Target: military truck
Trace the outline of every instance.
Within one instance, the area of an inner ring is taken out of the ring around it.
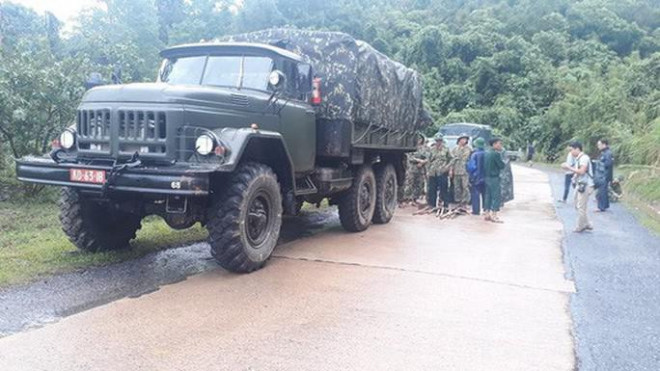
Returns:
[[[427,125],[422,114],[422,90],[418,74],[346,34],[281,29],[234,36],[228,40],[171,47],[161,52],[163,60],[156,82],[94,87],[84,95],[73,125],[60,134],[56,148],[46,157],[17,159],[17,174],[20,181],[62,186],[60,219],[65,233],[80,250],[95,252],[126,248],[147,215],[159,215],[174,229],[188,228],[199,222],[206,226],[212,255],[222,267],[235,272],[251,272],[264,266],[278,241],[283,215],[296,215],[303,202],[318,203],[325,199],[338,207],[341,224],[349,232],[363,231],[373,223],[389,223],[397,205],[397,188],[405,181],[404,154],[415,149],[415,133]]]

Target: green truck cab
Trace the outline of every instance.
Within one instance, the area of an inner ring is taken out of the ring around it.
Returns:
[[[75,124],[60,134],[58,147],[46,157],[17,159],[17,174],[20,181],[62,186],[60,217],[64,232],[79,249],[92,252],[118,249],[128,246],[146,215],[159,215],[174,229],[185,229],[200,221],[208,230],[211,253],[222,267],[235,272],[252,272],[266,263],[278,241],[283,215],[296,215],[304,201],[316,203],[326,198],[338,206],[341,224],[348,232],[364,231],[371,223],[389,223],[396,208],[397,187],[405,180],[404,153],[414,149],[414,132],[397,132],[370,123],[323,119],[323,84],[312,63],[298,53],[274,45],[250,42],[215,42],[172,47],[161,52],[163,59],[157,82],[95,87],[87,92],[78,108]]]

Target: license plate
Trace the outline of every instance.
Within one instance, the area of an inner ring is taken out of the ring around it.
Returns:
[[[75,169],[70,169],[70,181],[75,182],[87,183],[100,184],[104,184],[106,181],[106,170]]]

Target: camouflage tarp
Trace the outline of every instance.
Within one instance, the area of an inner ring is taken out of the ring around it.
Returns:
[[[330,120],[344,120],[378,126],[392,130],[410,132],[422,129],[428,125],[428,120],[422,119],[422,89],[420,77],[417,72],[388,58],[365,42],[357,40],[344,33],[288,29],[271,29],[262,31],[225,37],[221,41],[252,42],[274,45],[292,51],[312,63],[317,75],[323,78],[322,89],[323,102],[318,111],[319,118]]]

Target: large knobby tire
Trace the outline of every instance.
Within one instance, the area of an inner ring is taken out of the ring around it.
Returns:
[[[124,248],[128,246],[130,241],[136,237],[137,230],[141,228],[141,216],[134,214],[111,209],[105,205],[86,199],[77,189],[66,187],[62,189],[59,203],[60,211],[59,216],[63,230],[73,244],[82,251],[91,252],[110,251]]]
[[[270,256],[278,241],[282,220],[282,198],[276,175],[268,166],[256,163],[247,163],[240,166],[231,177],[227,186],[209,209],[209,219],[207,226],[212,255],[222,267],[230,271],[240,273],[248,273],[263,267]]]
[[[366,230],[370,225],[373,219],[376,201],[376,182],[374,172],[370,166],[364,164],[356,173],[351,187],[340,199],[338,204],[340,221],[344,229],[351,232],[360,232]]]
[[[391,220],[398,205],[397,198],[398,186],[396,173],[392,164],[385,164],[376,168],[376,203],[373,222],[379,224],[386,224]]]

